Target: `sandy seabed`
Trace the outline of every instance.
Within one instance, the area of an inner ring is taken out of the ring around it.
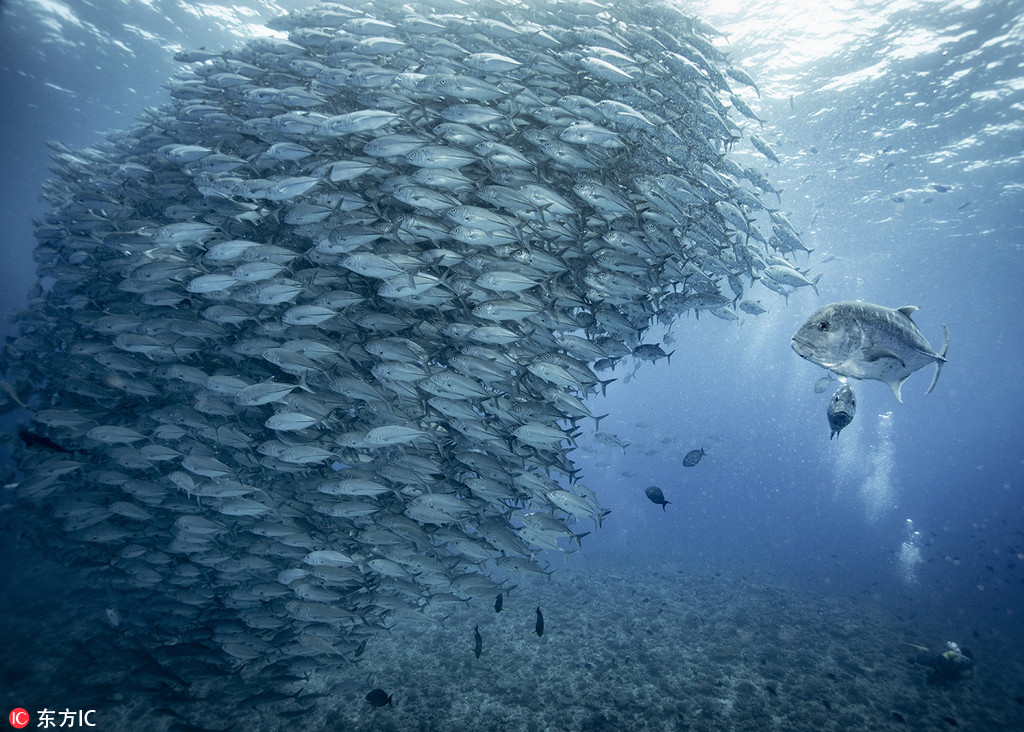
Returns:
[[[917,643],[939,649],[944,639],[853,598],[790,590],[762,581],[721,574],[697,575],[667,566],[598,573],[570,566],[547,578],[522,579],[505,598],[502,613],[494,613],[492,597],[457,604],[445,620],[435,623],[405,623],[371,640],[360,660],[276,689],[257,689],[241,703],[236,692],[227,703],[218,690],[238,686],[238,679],[200,679],[183,695],[132,691],[130,674],[118,675],[132,660],[112,653],[110,670],[83,669],[75,650],[96,611],[80,606],[74,618],[48,613],[41,597],[33,614],[0,619],[7,647],[0,661],[0,700],[9,707],[95,708],[99,730],[310,730],[457,731],[784,730],[788,732],[835,730],[1024,730],[1024,662],[993,649],[975,647],[975,677],[945,687],[926,684],[927,669],[912,663]],[[366,692],[380,687],[393,696],[393,704],[377,709],[365,700]],[[544,636],[534,634],[538,605],[546,618]],[[473,628],[479,625],[483,654],[475,658]],[[73,678],[78,671],[89,676],[90,685]]]
[[[941,639],[918,637],[911,626],[847,598],[814,596],[723,575],[695,578],[663,568],[634,575],[557,573],[550,579],[524,583],[508,597],[499,616],[485,602],[473,603],[453,613],[442,628],[392,631],[365,665],[369,680],[393,694],[395,706],[375,709],[353,693],[330,714],[340,729],[391,730],[697,730],[938,730],[955,727],[980,730],[1024,730],[1024,668],[1019,659],[979,657],[977,677],[944,688],[926,683],[927,670],[911,661],[919,652],[906,643],[940,645]],[[479,622],[484,652],[478,660],[473,653],[473,626]],[[532,632],[538,604],[545,616],[545,634],[539,638]]]

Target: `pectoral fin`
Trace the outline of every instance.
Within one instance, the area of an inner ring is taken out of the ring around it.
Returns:
[[[880,348],[870,347],[863,350],[862,352],[866,361],[873,362],[886,358],[895,359],[901,366],[906,367],[906,364],[902,358],[890,350]]]
[[[898,401],[902,403],[901,390],[902,385],[909,376],[909,375],[897,381],[887,382]]]

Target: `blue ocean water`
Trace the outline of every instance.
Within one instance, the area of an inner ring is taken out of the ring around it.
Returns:
[[[829,9],[818,3],[708,2],[688,6],[718,28],[732,57],[757,80],[761,96],[743,95],[765,124],[746,126],[772,144],[782,162],[774,166],[746,144],[735,150],[738,162],[762,168],[781,192],[778,202],[813,253],[797,259],[822,275],[816,292],[804,287],[786,301],[762,290],[768,313],[734,322],[690,314],[644,338],[675,351],[669,363],[618,366],[606,397],[593,400],[603,430],[629,444],[623,450],[595,441],[588,426],[576,454],[584,481],[612,513],[560,570],[572,577],[643,576],[664,566],[696,576],[720,573],[823,598],[853,598],[884,617],[918,617],[922,643],[956,640],[1017,661],[1024,652],[1024,431],[1021,427],[1024,287],[1024,6],[1019,2],[851,2]],[[1,310],[6,317],[23,308],[34,278],[32,221],[46,210],[39,194],[48,176],[48,139],[74,147],[97,143],[107,130],[129,128],[143,108],[167,101],[162,85],[179,66],[171,57],[178,48],[226,48],[261,32],[259,24],[301,3],[199,4],[6,0],[0,8],[0,157],[6,163],[0,186]],[[901,404],[881,382],[855,382],[859,409],[851,426],[830,442],[824,410],[830,393],[812,389],[824,371],[796,357],[789,338],[812,311],[829,302],[855,298],[891,307],[918,306],[915,320],[936,349],[949,327],[949,359],[932,394],[924,395],[933,370],[928,366],[905,383]],[[33,577],[32,554],[10,542],[20,578]],[[659,485],[670,503],[664,511],[643,496],[646,485]],[[682,455],[703,445],[707,454],[696,467],[683,467]],[[3,611],[16,621],[21,609],[9,606]]]

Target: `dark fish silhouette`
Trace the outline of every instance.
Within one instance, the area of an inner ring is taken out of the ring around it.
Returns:
[[[848,384],[843,384],[831,397],[827,410],[827,418],[831,430],[830,439],[838,436],[841,431],[852,422],[856,409],[856,400],[852,387]]]
[[[480,657],[482,653],[482,638],[479,632],[478,625],[476,625],[474,629],[474,651],[476,658]]]
[[[645,489],[646,496],[654,503],[662,505],[663,511],[665,510],[665,506],[670,502],[665,499],[662,490],[656,486],[650,486]]]
[[[74,454],[73,450],[66,449],[45,436],[37,434],[28,430],[23,429],[18,431],[18,436],[25,445],[67,454]]]
[[[535,633],[539,636],[543,636],[544,630],[544,619],[540,608],[537,606],[536,613],[537,617],[535,627]]]
[[[494,605],[494,609],[496,613],[500,613],[502,609],[503,605],[503,594],[498,592]]]
[[[381,707],[392,704],[392,696],[388,695],[383,689],[377,688],[366,694],[366,700],[372,705],[376,707]]]
[[[685,455],[683,461],[683,465],[686,467],[691,467],[697,465],[705,454],[706,454],[702,446],[699,450],[692,450]]]

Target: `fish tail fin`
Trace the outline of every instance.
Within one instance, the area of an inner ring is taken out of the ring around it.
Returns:
[[[597,515],[596,519],[597,527],[600,528],[602,527],[603,520],[607,515],[611,513],[611,509],[605,509],[600,511]]]
[[[665,499],[662,503],[663,511],[666,511],[666,507],[670,502],[666,500]]]
[[[949,331],[947,326],[943,324],[944,332],[944,341],[943,348],[936,361],[936,370],[932,381],[926,393],[929,394],[934,388],[940,375],[942,366],[946,361],[946,355],[949,343]]]

